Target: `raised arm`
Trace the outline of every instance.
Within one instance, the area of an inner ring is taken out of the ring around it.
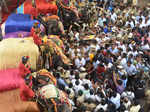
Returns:
[[[118,86],[117,80],[115,74],[115,72],[113,72],[113,80],[116,86]]]

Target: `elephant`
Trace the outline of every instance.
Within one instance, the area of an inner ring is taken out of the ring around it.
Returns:
[[[49,72],[45,70],[42,70],[38,72],[37,75],[34,76],[34,78],[32,78],[33,85],[31,86],[35,87],[33,89],[36,94],[36,95],[35,99],[38,104],[39,107],[41,111],[45,111],[44,110],[48,112],[72,112],[72,107],[65,92],[60,90],[60,89],[57,88],[57,85],[55,77],[50,73]]]

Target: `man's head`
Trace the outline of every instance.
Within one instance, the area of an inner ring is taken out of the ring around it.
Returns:
[[[25,64],[28,62],[29,58],[29,56],[23,56],[22,59],[22,63]]]
[[[131,63],[130,59],[127,63],[127,64],[130,68]]]

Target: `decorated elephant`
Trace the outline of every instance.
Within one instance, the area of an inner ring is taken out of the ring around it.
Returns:
[[[47,85],[46,85],[42,87],[38,90],[36,94],[37,94],[37,101],[40,106],[45,107],[42,109],[46,109],[49,112],[71,112],[71,104],[70,104],[66,95],[67,94],[57,88],[53,84],[49,84]]]
[[[33,83],[33,90],[35,91],[36,95],[36,101],[38,104],[41,111],[54,112],[71,112],[72,108],[70,103],[69,102],[68,98],[65,92],[62,91],[57,88],[57,85],[55,77],[49,72],[46,70],[39,70],[41,71],[37,72],[37,75],[32,75],[35,77],[32,79]],[[36,90],[35,88],[36,86]]]

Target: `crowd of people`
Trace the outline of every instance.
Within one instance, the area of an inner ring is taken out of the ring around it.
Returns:
[[[82,27],[80,30],[70,29],[67,37],[63,37],[65,55],[72,61],[72,65],[61,66],[58,64],[59,60],[55,59],[55,63],[53,62],[54,68],[49,69],[57,79],[58,88],[66,92],[68,96],[69,100],[72,105],[72,111],[75,112],[149,112],[150,108],[150,91],[148,87],[150,83],[149,77],[150,73],[150,12],[148,8],[142,8],[128,4],[121,5],[113,0],[101,0],[98,2],[93,3],[97,9],[97,16],[98,20],[95,23],[92,28],[88,25],[82,29]],[[95,35],[93,38],[86,39],[84,38]]]
[[[148,89],[146,84],[148,83],[150,72],[150,19],[149,12],[148,8],[141,8],[136,6],[128,5],[121,6],[112,2],[108,2],[105,7],[101,4],[98,4],[98,19],[97,23],[93,29],[86,27],[86,30],[75,31],[71,31],[73,34],[73,39],[68,38],[64,41],[66,50],[66,53],[73,62],[72,66],[66,70],[58,66],[59,73],[56,75],[58,80],[58,84],[64,86],[67,93],[74,107],[74,112],[80,112],[78,111],[89,112],[117,112],[115,111],[124,112],[148,112],[150,109],[146,106],[147,101],[143,101],[144,105],[141,100],[146,97],[145,91]],[[83,33],[91,34],[95,34],[95,39],[91,40],[83,40]],[[62,75],[65,70],[66,74]]]

